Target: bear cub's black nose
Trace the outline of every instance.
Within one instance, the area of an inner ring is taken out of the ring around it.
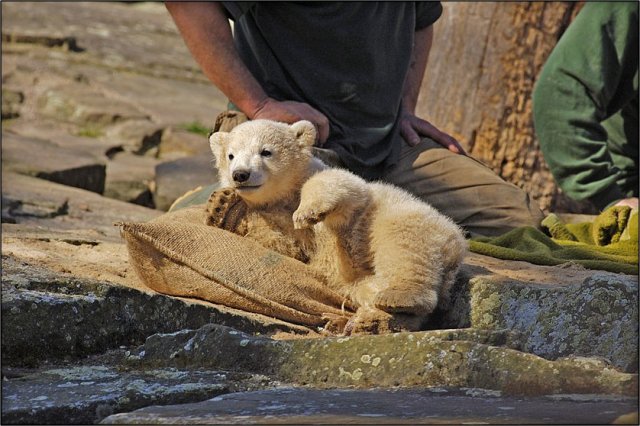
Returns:
[[[237,170],[232,173],[232,177],[235,182],[241,183],[245,182],[249,179],[250,175],[250,172],[245,170]]]

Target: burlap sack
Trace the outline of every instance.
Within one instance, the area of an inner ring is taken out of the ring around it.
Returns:
[[[326,317],[349,317],[353,313],[342,310],[343,298],[326,287],[323,278],[303,263],[264,248],[256,242],[217,228],[204,225],[205,207],[199,205],[168,213],[146,223],[121,223],[121,234],[126,242],[131,264],[142,282],[151,289],[169,295],[195,298],[308,326],[324,325],[327,321]]]

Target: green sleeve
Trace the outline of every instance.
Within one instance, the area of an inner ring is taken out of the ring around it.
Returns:
[[[533,108],[535,129],[544,157],[560,187],[571,197],[578,200],[589,199],[600,208],[626,196],[616,184],[619,170],[613,163],[607,145],[607,133],[601,123],[619,110],[637,95],[638,49],[638,4],[634,2],[617,3],[613,2],[588,2],[561,38],[548,59],[537,81],[533,96]]]

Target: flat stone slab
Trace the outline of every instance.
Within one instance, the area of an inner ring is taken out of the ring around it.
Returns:
[[[64,124],[58,121],[43,117],[38,116],[38,119],[21,117],[2,124],[3,128],[9,132],[24,137],[28,138],[45,140],[59,147],[76,152],[87,153],[100,160],[104,163],[108,162],[108,154],[114,150],[122,149],[117,141],[107,137],[100,132],[88,135],[84,134],[77,126]]]
[[[226,327],[210,324],[196,330],[186,330],[168,335],[158,334],[150,337],[131,357],[132,366],[152,366],[195,367],[246,371],[268,375],[284,382],[323,387],[353,387],[364,388],[398,386],[436,386],[481,387],[497,390],[509,395],[538,395],[568,393],[597,393],[618,395],[637,396],[638,375],[620,372],[600,359],[573,357],[552,361],[518,350],[521,344],[519,336],[507,330],[498,331],[469,329],[443,330],[370,336],[281,340],[251,336]]]
[[[134,120],[147,120],[149,116],[130,103],[116,98],[109,98],[100,90],[73,83],[47,89],[37,100],[37,105],[41,114],[64,122],[68,121],[92,129],[100,129],[120,122]]]
[[[3,34],[6,40],[3,44],[3,65],[10,71],[12,63],[19,63],[21,70],[19,74],[37,77],[35,95],[46,104],[51,96],[61,99],[65,97],[46,93],[49,89],[54,90],[57,85],[51,85],[51,76],[64,77],[60,84],[73,84],[100,94],[110,103],[128,105],[150,117],[153,122],[163,126],[184,124],[195,121],[212,126],[218,113],[227,108],[227,98],[206,79],[186,47],[164,5],[160,3],[112,4],[86,3],[75,5],[60,3],[56,4],[44,4],[36,10],[25,4],[1,5],[4,19]],[[78,49],[65,49],[64,41],[71,38]],[[90,97],[69,98],[78,106],[74,99],[89,99],[81,102],[92,106]],[[47,67],[47,74],[40,72],[43,61]],[[91,26],[79,25],[78,22],[92,22]],[[31,102],[27,93],[27,103]]]
[[[72,39],[78,49],[72,49],[71,54],[80,57],[87,57],[104,65],[121,70],[138,70],[170,77],[187,77],[191,74],[199,74],[200,79],[205,80],[181,39],[168,13],[162,4],[140,5],[112,4],[80,4],[78,8],[67,5],[44,4],[42,8],[34,10],[24,5],[2,5],[2,11],[7,23],[3,27],[3,35],[6,35],[6,41],[56,48],[64,52],[64,42]],[[94,22],[91,27],[84,26],[81,22]]]
[[[11,171],[52,181],[58,183],[87,190],[101,194],[104,190],[105,185],[106,169],[104,161],[87,152],[77,149],[64,148],[46,140],[25,137],[11,133],[3,132],[2,137],[2,163],[3,171]]]
[[[3,371],[2,394],[2,424],[93,424],[112,414],[129,411],[151,405],[178,404],[206,400],[221,394],[242,389],[262,389],[271,382],[263,377],[228,372],[166,369],[157,369],[142,371],[122,371],[117,368],[101,365],[78,366],[54,368],[37,371],[8,369]]]
[[[594,395],[557,395],[533,398],[502,397],[499,392],[482,389],[409,388],[362,390],[321,390],[290,388],[225,394],[203,402],[177,405],[147,407],[132,412],[113,415],[103,420],[102,424],[347,424],[531,424],[603,424],[610,423],[620,416],[638,410],[638,400]]]
[[[2,173],[3,216],[13,216],[15,222],[23,227],[32,227],[39,230],[72,231],[89,231],[102,241],[122,242],[118,230],[113,224],[119,221],[147,221],[163,213],[162,212],[107,198],[91,192],[8,171],[3,168]],[[12,226],[5,223],[2,231],[10,231]],[[59,210],[58,214],[49,214],[46,212]]]
[[[521,333],[523,337],[523,350],[548,359],[555,359],[571,355],[603,357],[611,361],[616,367],[628,372],[638,372],[638,276],[590,270],[577,265],[543,266],[530,264],[526,262],[506,261],[471,253],[466,258],[459,278],[452,290],[452,306],[442,317],[434,318],[433,328],[449,328],[470,327],[482,329],[510,329]]]

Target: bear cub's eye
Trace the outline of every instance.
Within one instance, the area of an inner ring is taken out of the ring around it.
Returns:
[[[229,160],[233,160],[234,157],[233,154],[228,154],[228,158]]]
[[[271,157],[272,154],[271,151],[267,150],[268,149],[263,149],[261,152],[261,156],[266,157]]]

